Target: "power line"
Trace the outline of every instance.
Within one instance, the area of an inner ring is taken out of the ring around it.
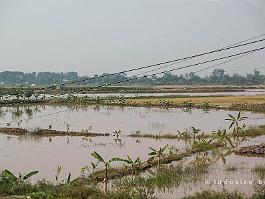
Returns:
[[[247,55],[265,49],[265,45],[264,47],[258,48],[252,50],[246,51],[240,53],[234,54],[227,56],[214,59],[208,60],[206,61],[193,64],[181,67],[172,69],[167,71],[164,71],[150,75],[146,75],[146,77],[155,75],[160,74],[165,74],[165,73],[177,70],[181,70],[180,69],[193,67],[198,65],[202,65],[202,64],[214,62],[219,60],[228,59],[226,58],[237,57],[232,59],[231,59],[225,62],[223,62],[216,65],[222,65],[220,64],[226,63],[233,60],[238,59],[242,57],[244,56],[242,55]],[[70,111],[73,109],[66,109],[64,110],[48,114],[38,116],[29,118],[24,120],[28,120],[27,121],[32,119],[44,117],[51,115],[52,115],[64,112]],[[13,121],[5,123],[0,124],[0,125],[7,124],[18,123],[16,122],[25,121],[23,120],[16,120],[18,121]],[[131,81],[139,78],[140,77],[132,79],[124,80],[124,82]],[[111,84],[117,84],[122,82],[120,81],[118,81]]]
[[[144,66],[127,70],[122,71],[103,75],[98,77],[86,78],[80,80],[76,80],[69,82],[60,84],[63,86],[80,82],[84,82],[84,81],[107,77],[117,75],[119,74],[131,72],[144,69],[162,65],[180,61],[185,60],[192,59],[194,58],[219,52],[236,48],[253,44],[265,41],[265,37],[264,39],[257,40],[250,42],[235,45],[231,44],[232,46],[225,47],[220,49],[210,51],[199,54],[197,54],[190,56],[173,60],[162,62],[146,66]],[[53,88],[57,86],[55,86],[51,86],[47,88]]]
[[[197,73],[207,70],[211,68],[213,68],[220,65],[230,62],[234,60],[236,60],[249,55],[255,52],[249,52],[251,53],[244,54],[235,58],[227,60],[227,61],[221,63],[211,66],[198,70],[194,72],[194,74]]]
[[[265,33],[260,35],[238,42],[235,43],[219,49],[198,54],[186,57],[173,60],[150,65],[136,68],[131,69],[119,72],[117,72],[100,76],[99,77],[85,78],[81,80],[75,80],[71,82],[66,83],[62,83],[61,86],[63,86],[76,83],[79,82],[83,82],[88,80],[92,80],[94,79],[107,77],[112,76],[119,74],[135,71],[162,65],[168,64],[173,65],[179,63],[177,62],[182,62],[198,57],[222,51],[240,47],[245,46],[256,43],[261,42],[265,40],[265,38],[263,39],[252,41],[253,42],[243,43],[243,42],[258,38],[265,35]],[[8,105],[23,104],[23,102],[12,102],[14,103],[4,104],[4,106]],[[50,88],[54,88],[55,87],[54,85],[52,86],[40,88],[41,90]],[[157,69],[152,69],[151,72],[156,70]],[[158,69],[165,67],[163,66]],[[146,71],[145,73],[141,73],[143,74],[147,73]],[[2,106],[0,106],[0,107],[4,107]],[[103,86],[98,86],[101,87]]]
[[[244,55],[249,53],[253,53],[264,49],[265,47],[260,47],[262,48],[257,48],[252,50],[246,51],[240,53],[234,54],[227,56],[219,58],[209,60],[202,62],[201,62],[194,64],[189,65],[180,67],[178,68],[173,68],[173,69],[160,72],[155,73],[150,75],[146,75],[142,76],[143,77],[145,77],[157,75],[163,74],[174,71],[186,68],[189,68],[195,66],[200,65],[217,61],[233,57],[241,55]],[[136,77],[132,79],[130,79],[124,80],[124,82],[136,80],[140,78],[142,77]],[[118,81],[114,83],[115,84],[123,83],[121,82],[123,81]],[[105,85],[106,86],[113,85],[113,82],[109,84]],[[99,86],[102,87],[104,86]]]
[[[264,34],[262,34],[252,37],[248,39],[243,40],[235,43],[231,44],[228,45],[223,47],[224,48],[230,47],[235,45],[243,43],[254,39],[259,38],[263,36],[265,36],[265,32]],[[170,63],[172,64],[162,66],[156,69],[153,69],[149,71],[138,74],[138,76],[141,75],[151,72],[164,68],[166,68],[166,67],[181,63],[187,60],[183,60],[181,61],[180,61],[176,63]]]

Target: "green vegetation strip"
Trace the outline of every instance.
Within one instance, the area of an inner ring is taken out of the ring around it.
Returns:
[[[139,138],[143,138],[162,139],[184,139],[182,140],[190,139],[194,137],[194,135],[192,131],[190,131],[186,130],[182,132],[178,132],[177,134],[168,134],[160,135],[162,134],[156,135],[152,134],[144,133],[143,134],[138,131],[138,132],[128,135],[130,137]],[[262,126],[255,127],[251,127],[245,130],[238,132],[238,134],[228,133],[227,132],[227,136],[231,138],[234,137],[250,137],[252,138],[260,136],[265,135],[265,125],[260,125]],[[215,138],[217,137],[215,132],[211,132],[213,133],[200,133],[196,135],[196,138],[206,139],[209,138]]]
[[[231,193],[223,191],[225,192],[208,191],[202,191],[204,192],[197,193],[192,196],[183,197],[182,199],[264,199],[265,195],[265,194],[260,193],[252,195],[254,196],[248,197],[247,197],[237,192],[236,192]]]

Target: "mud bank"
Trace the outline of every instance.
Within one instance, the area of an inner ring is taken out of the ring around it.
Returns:
[[[25,129],[21,128],[0,128],[0,133],[2,133],[10,135],[18,135],[16,136],[28,134],[43,136],[84,136],[91,137],[104,136],[108,136],[111,134],[107,133],[93,133],[85,131],[78,132],[72,131],[61,131],[45,129],[41,129],[34,131],[29,131]]]

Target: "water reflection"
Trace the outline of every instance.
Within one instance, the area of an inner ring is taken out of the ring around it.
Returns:
[[[190,157],[179,162],[164,166],[159,169],[152,168],[139,176],[132,179],[130,176],[111,181],[112,189],[123,190],[131,190],[132,188],[140,194],[146,194],[151,197],[162,198],[179,199],[185,196],[192,195],[198,192],[209,190],[221,192],[239,192],[249,197],[253,195],[258,190],[263,191],[265,185],[259,185],[255,183],[249,184],[240,183],[240,181],[248,181],[257,182],[265,178],[264,174],[261,175],[255,171],[258,164],[259,165],[264,168],[264,160],[259,158],[252,158],[235,156],[230,154],[225,157],[225,161],[214,154],[208,153],[209,154],[202,153],[204,154],[197,154],[192,157]],[[234,183],[230,183],[232,180]],[[211,161],[209,162],[208,157]]]
[[[31,170],[39,170],[40,172],[35,179],[41,179],[44,177],[47,179],[54,179],[55,168],[61,164],[65,172],[61,174],[67,178],[68,172],[72,173],[73,177],[76,177],[80,175],[80,170],[83,166],[90,165],[90,161],[94,160],[89,154],[96,151],[106,158],[118,157],[125,158],[130,154],[134,158],[139,156],[144,160],[148,159],[149,147],[158,148],[165,145],[165,140],[157,141],[153,139],[132,138],[121,136],[119,138],[107,137],[96,137],[92,138],[86,137],[69,137],[65,136],[57,137],[45,137],[29,135],[17,136],[12,136],[0,134],[0,147],[1,165],[0,169],[9,169],[15,172],[21,172]],[[188,147],[184,141],[167,140],[167,143],[182,151]],[[135,141],[139,140],[140,144]]]

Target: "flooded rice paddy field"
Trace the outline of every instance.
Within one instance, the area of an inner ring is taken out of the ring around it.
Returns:
[[[259,175],[259,173],[255,171],[256,166],[260,166],[265,167],[264,158],[252,157],[245,157],[233,155],[228,155],[230,156],[225,157],[226,163],[224,164],[221,159],[216,163],[208,167],[208,174],[203,175],[202,179],[194,182],[187,182],[186,184],[182,184],[179,188],[169,190],[166,192],[160,190],[156,190],[157,192],[156,196],[160,198],[176,198],[180,198],[188,195],[192,195],[198,192],[209,190],[214,190],[219,192],[223,192],[225,190],[229,192],[239,192],[249,197],[253,195],[255,188],[258,188],[259,181],[262,181],[265,185],[265,180],[264,175]]]
[[[38,170],[41,172],[35,177],[39,180],[43,178],[53,180],[55,175],[57,166],[62,166],[62,175],[65,179],[70,171],[74,178],[79,176],[82,167],[86,166],[90,166],[90,162],[96,160],[90,155],[94,150],[101,154],[104,158],[108,159],[116,157],[126,158],[128,154],[134,158],[140,157],[144,160],[148,159],[148,154],[150,151],[149,147],[158,148],[164,146],[166,143],[177,148],[182,151],[186,149],[189,145],[183,141],[171,140],[160,140],[140,138],[120,137],[119,139],[115,139],[115,137],[96,137],[90,138],[61,136],[57,137],[44,137],[28,135],[18,136],[12,136],[0,134],[0,155],[1,159],[0,170],[7,168],[16,172]],[[118,163],[113,165],[120,166]]]
[[[121,137],[117,139],[111,136],[107,137],[85,137],[65,136],[45,137],[29,135],[15,136],[0,134],[0,151],[1,161],[0,170],[7,168],[17,173],[35,170],[39,170],[41,172],[32,179],[35,180],[40,180],[44,178],[53,181],[56,173],[56,169],[58,166],[62,166],[62,171],[61,175],[64,180],[70,172],[74,178],[80,176],[81,168],[86,166],[90,166],[90,162],[96,161],[90,154],[95,151],[102,155],[103,158],[108,159],[115,157],[126,158],[128,154],[134,159],[138,157],[145,161],[149,158],[148,154],[150,151],[150,147],[157,149],[168,144],[178,149],[180,153],[191,147],[191,143],[187,140],[167,139],[136,138],[126,137]],[[260,144],[265,142],[265,136],[260,136],[255,138],[241,141],[239,146],[249,146],[255,144]],[[112,166],[121,166],[121,163],[113,163]]]
[[[134,133],[139,130],[141,133],[162,134],[175,134],[179,131],[182,131],[193,126],[200,129],[204,132],[210,132],[222,128],[226,128],[229,126],[229,122],[224,119],[230,114],[236,115],[237,111],[219,110],[208,110],[192,109],[170,108],[166,109],[160,108],[134,107],[119,107],[97,106],[75,106],[77,107],[58,105],[35,105],[33,106],[28,106],[1,108],[0,113],[1,122],[0,127],[16,127],[25,128],[29,130],[33,130],[39,128],[47,128],[51,127],[53,130],[70,131],[76,131],[89,130],[95,133],[111,133],[117,130],[121,130],[122,135],[126,135]],[[265,114],[249,112],[243,112],[244,116],[249,117],[243,122],[248,126],[256,126],[265,124]]]
[[[76,94],[74,95],[79,96],[98,97],[96,96],[103,97],[117,97],[121,96],[126,97],[146,97],[155,96],[153,97],[160,96],[224,96],[229,95],[233,96],[244,95],[249,96],[260,95],[265,94],[265,89],[247,89],[243,91],[233,92],[226,92],[228,91],[222,92],[197,92],[191,93],[189,92],[185,93],[177,92],[157,93],[109,93],[89,94]]]
[[[156,198],[179,199],[186,196],[193,195],[198,192],[207,191],[209,190],[221,192],[238,192],[249,197],[255,193],[255,190],[262,190],[265,184],[265,175],[264,171],[260,172],[256,168],[265,167],[264,157],[245,157],[232,154],[225,157],[225,164],[220,158],[211,156],[209,152],[208,157],[212,161],[210,165],[200,163],[196,161],[196,158],[204,155],[198,154],[193,156],[171,164],[162,167],[161,172],[153,168],[140,175],[140,180],[135,180],[134,182],[136,187],[140,186],[151,196],[155,196]],[[128,187],[130,185],[131,177],[128,177],[114,180],[109,184],[110,189],[117,190]],[[158,175],[158,178],[154,177]]]
[[[126,136],[139,130],[143,133],[160,134],[176,134],[178,130],[182,131],[193,126],[209,133],[214,130],[229,127],[229,122],[224,120],[229,114],[237,115],[237,111],[215,110],[208,110],[172,108],[165,109],[161,108],[131,107],[87,106],[41,105],[32,105],[34,106],[2,107],[0,111],[1,127],[18,127],[30,130],[41,128],[50,128],[65,131],[79,131],[88,129],[92,132],[99,133],[110,133],[110,137],[57,136],[45,137],[31,134],[19,136],[0,134],[0,170],[8,169],[16,174],[36,170],[40,172],[31,179],[33,183],[44,178],[55,183],[56,168],[61,165],[62,169],[59,180],[66,179],[69,173],[75,178],[81,175],[81,168],[88,166],[96,160],[89,154],[96,150],[103,158],[108,159],[115,157],[125,158],[128,154],[134,159],[139,157],[145,162],[149,157],[150,147],[157,149],[168,144],[182,152],[191,147],[191,140],[165,139],[139,138]],[[211,152],[199,154],[165,166],[170,169],[168,173],[174,173],[177,166],[189,166],[194,164],[197,158],[208,158],[212,160],[208,166],[204,166],[203,172],[189,170],[185,173],[166,176],[174,179],[168,179],[157,184],[153,181],[143,186],[153,195],[159,198],[180,198],[202,190],[235,191],[251,196],[258,187],[254,185],[236,184],[235,180],[252,181],[264,180],[264,176],[254,171],[257,166],[265,167],[264,157],[246,157],[230,154],[224,157],[226,162]],[[240,124],[249,126],[265,125],[265,113],[243,112],[244,116],[249,117]],[[243,139],[239,141],[239,147],[261,144],[265,142],[265,135],[249,139]],[[132,176],[111,181],[112,189],[121,189],[121,184],[126,187],[126,180]],[[157,173],[157,168],[153,168],[140,175],[147,179]],[[232,180],[234,184],[218,184],[213,180],[226,181]],[[111,134],[116,130],[121,130],[121,135],[117,138]],[[122,166],[121,162],[112,164],[113,167]],[[205,182],[210,179],[210,183]]]
[[[110,97],[144,97],[173,96],[250,96],[261,95],[265,94],[265,89],[245,89],[244,91],[228,92],[229,91],[219,92],[192,92],[194,93],[188,92],[174,92],[144,93],[127,93],[123,92],[113,93],[96,93],[82,94],[76,93],[70,95],[72,95],[80,97],[84,97],[86,96],[90,98],[101,97],[99,98]],[[48,98],[54,98],[52,97],[61,98],[65,98],[69,95],[67,94],[54,95],[46,94],[41,94],[37,96],[33,96],[29,99],[35,100],[36,99],[42,99],[43,97]],[[12,100],[17,99],[17,96],[11,95],[6,95],[2,97],[2,99],[7,100]]]

